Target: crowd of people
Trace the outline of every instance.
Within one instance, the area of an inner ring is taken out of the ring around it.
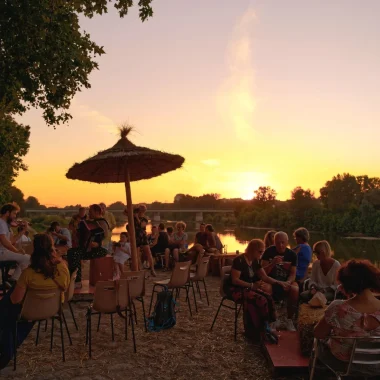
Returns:
[[[322,320],[316,325],[315,336],[326,340],[323,353],[327,360],[347,362],[353,345],[349,341],[329,338],[333,334],[341,337],[380,336],[380,301],[373,295],[373,291],[380,292],[380,271],[368,261],[350,260],[342,265],[332,257],[332,251],[328,241],[317,241],[312,248],[309,244],[310,235],[306,228],[300,227],[293,232],[294,244],[290,244],[288,236],[284,231],[268,231],[264,238],[251,240],[243,254],[237,256],[232,263],[231,275],[224,282],[224,291],[229,298],[244,305],[244,323],[246,336],[254,340],[266,339],[272,342],[277,340],[276,330],[279,328],[275,304],[286,300],[287,309],[286,330],[294,331],[297,312],[300,304],[309,302],[317,295],[322,295],[329,304]],[[9,282],[10,289],[0,302],[0,330],[10,331],[11,325],[21,309],[21,304],[27,289],[49,289],[58,287],[63,291],[68,289],[71,273],[77,272],[77,287],[81,286],[81,261],[113,254],[116,272],[120,273],[131,256],[129,225],[120,235],[118,242],[111,242],[112,232],[116,225],[114,217],[102,203],[90,205],[88,211],[82,207],[72,218],[67,228],[54,221],[45,233],[35,234],[32,243],[28,234],[28,223],[17,221],[18,206],[6,203],[0,210],[0,261],[14,261],[17,265]],[[194,240],[190,243],[184,222],[177,222],[174,228],[163,224],[153,225],[149,234],[146,229],[148,222],[146,205],[140,205],[134,209],[135,239],[139,254],[139,269],[148,268],[155,277],[155,269],[163,262],[163,270],[169,270],[176,261],[191,261],[195,264],[205,255],[221,253],[222,244],[212,225],[201,223]],[[12,358],[12,348],[0,351],[0,369]],[[34,324],[26,324],[19,332],[21,342]],[[23,254],[22,243],[31,243],[33,247],[32,255]],[[67,265],[57,253],[57,247],[65,247],[67,254]],[[0,340],[0,347],[6,347],[11,335],[2,333]],[[82,235],[83,226],[92,233],[84,239]],[[312,263],[313,252],[316,260]],[[311,275],[309,269],[312,262]]]

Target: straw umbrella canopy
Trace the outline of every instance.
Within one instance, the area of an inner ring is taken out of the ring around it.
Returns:
[[[119,129],[121,137],[117,143],[109,149],[100,152],[94,156],[89,158],[81,163],[75,164],[67,171],[66,178],[98,183],[124,183],[125,185],[129,228],[132,258],[132,270],[138,270],[138,259],[136,245],[132,200],[130,182],[156,177],[179,168],[183,165],[185,159],[181,156],[167,153],[143,147],[136,146],[129,140],[128,136],[132,129],[130,126],[124,126]]]

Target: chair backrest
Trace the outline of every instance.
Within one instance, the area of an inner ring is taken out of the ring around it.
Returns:
[[[70,280],[70,284],[68,289],[65,294],[65,301],[67,302],[72,300],[74,294],[75,288],[75,282],[77,275],[78,269],[76,269],[72,274]]]
[[[93,305],[94,310],[104,313],[111,312],[116,312],[117,306],[117,293],[115,283],[114,281],[98,281],[95,286],[94,298]]]
[[[21,242],[21,247],[24,251],[26,254],[31,255],[33,252],[33,242],[23,242],[22,244]]]
[[[126,271],[121,274],[121,279],[124,279],[128,280],[129,284],[129,294],[131,298],[140,297],[144,296],[145,294],[145,272],[143,271]]]
[[[60,311],[62,299],[61,298],[61,293],[62,293],[60,289],[39,290],[33,289],[28,289],[24,300],[22,306],[21,315],[21,319],[32,321],[36,321],[41,320],[48,319],[58,314]]]
[[[185,285],[189,280],[190,275],[190,271],[191,261],[187,261],[185,262],[176,262],[170,281],[169,286],[174,287],[181,287]]]
[[[120,279],[117,283],[118,289],[117,293],[118,301],[118,305],[120,306],[121,310],[125,310],[129,305],[130,304],[130,300],[129,287],[131,282],[136,281],[137,280]]]
[[[224,284],[225,280],[229,277],[231,272],[232,266],[225,266],[221,268],[221,276],[220,287],[219,291],[221,296],[223,297],[225,296],[224,289]]]
[[[350,375],[351,369],[355,369],[355,373],[356,372],[361,369],[356,369],[357,365],[364,366],[380,366],[380,335],[375,337],[358,337],[352,340],[353,342],[353,346],[350,359],[348,366],[346,375]]]
[[[198,262],[198,264],[196,274],[196,279],[199,280],[203,280],[206,276],[208,272],[208,267],[210,259],[210,257],[208,256],[203,256]]]

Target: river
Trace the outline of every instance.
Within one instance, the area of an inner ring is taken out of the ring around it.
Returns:
[[[310,232],[310,245],[313,245],[316,241],[323,240],[328,240],[334,253],[334,257],[341,262],[343,262],[352,258],[368,259],[380,267],[380,239],[352,238],[346,238],[331,234],[327,235],[320,233]],[[243,252],[250,240],[254,238],[258,238],[263,239],[267,230],[258,228],[240,228],[220,226],[215,226],[215,229],[219,236],[223,244],[227,246],[227,251],[230,253],[238,251]],[[198,228],[195,223],[187,223],[187,230],[189,242],[193,242]],[[124,225],[116,228],[113,232],[113,240],[118,240],[118,234],[126,229]],[[286,231],[290,239],[290,246],[296,245],[291,231]],[[152,225],[147,225],[147,230],[149,233]],[[166,223],[166,226],[174,226],[174,223]]]

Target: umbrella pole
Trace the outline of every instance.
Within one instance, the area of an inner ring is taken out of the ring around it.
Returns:
[[[130,178],[128,169],[126,169],[125,184],[126,195],[127,207],[128,220],[129,232],[129,237],[131,248],[132,271],[137,271],[139,270],[137,249],[136,244],[136,239],[134,222],[133,209],[130,182]]]

